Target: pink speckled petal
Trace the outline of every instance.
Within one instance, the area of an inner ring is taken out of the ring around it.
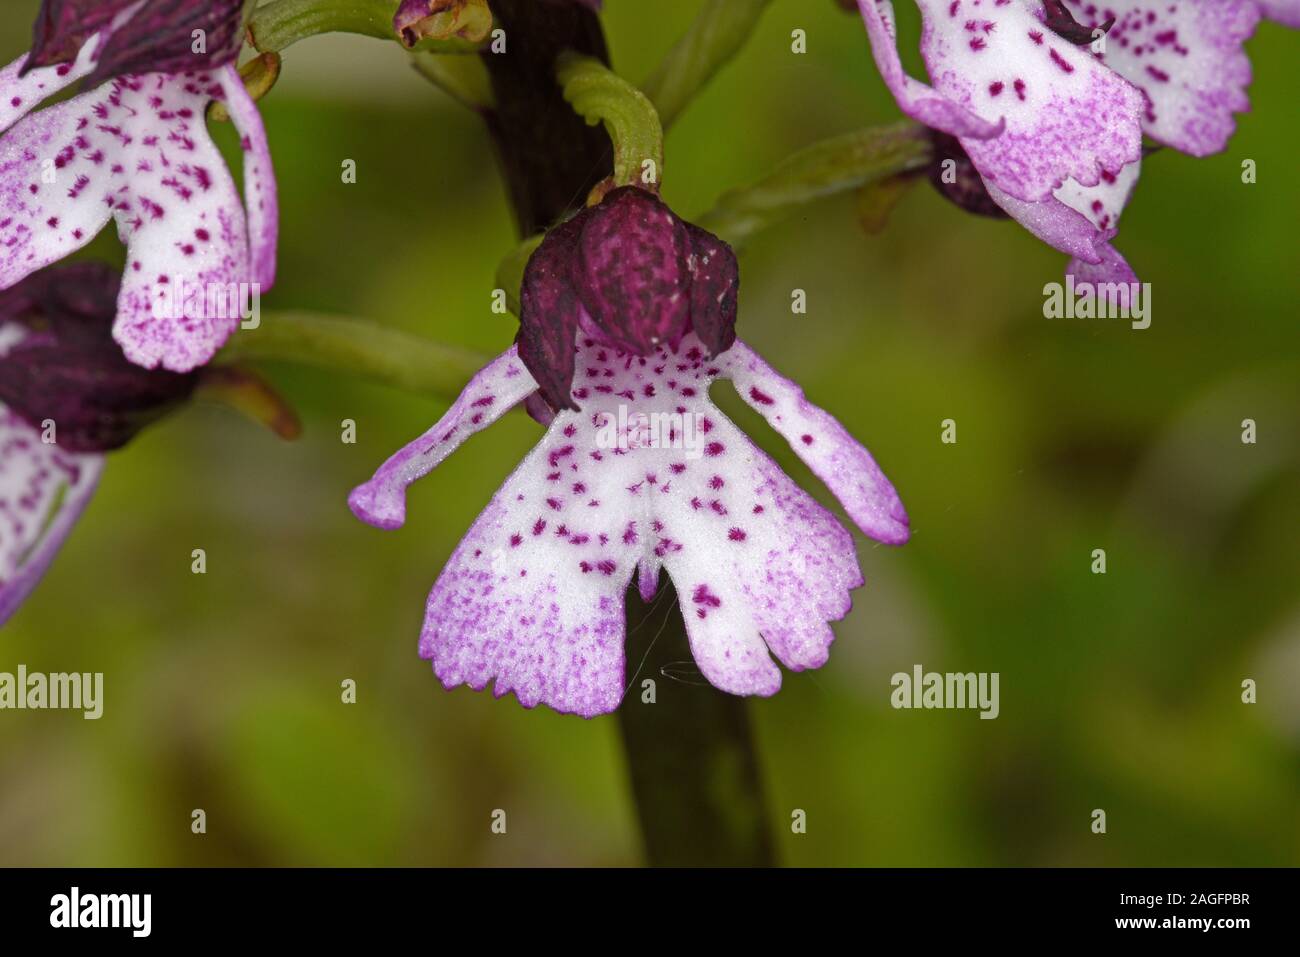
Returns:
[[[573,395],[582,411],[562,410],[553,417],[545,436],[506,482],[453,555],[431,592],[420,648],[444,684],[515,693],[526,707],[544,703],[560,711],[590,716],[615,709],[624,694],[623,594],[635,571],[643,597],[652,598],[662,568],[676,584],[696,661],[711,683],[737,694],[772,694],[781,683],[772,653],[794,670],[824,664],[833,635],[828,623],[848,613],[851,590],[862,583],[851,535],[831,515],[778,469],[709,399],[710,383],[737,370],[743,383],[772,391],[777,429],[806,424],[828,448],[810,458],[867,528],[898,541],[907,525],[891,489],[866,454],[828,415],[806,404],[800,393],[741,345],[713,360],[692,332],[675,351],[665,343],[649,358],[623,354],[585,338],[578,345]],[[512,349],[483,371],[439,426],[385,464],[350,500],[359,518],[387,528],[401,523],[405,486],[437,465],[469,432],[487,425],[489,417],[464,429],[467,414],[479,407],[499,415],[503,382],[520,365]],[[507,401],[520,402],[526,391],[518,388]],[[847,472],[855,465],[865,470],[857,480]]]
[[[487,427],[512,407],[523,401],[537,389],[537,384],[518,357],[516,347],[512,346],[476,374],[447,413],[425,434],[395,454],[377,471],[372,479],[354,490],[349,497],[349,505],[354,514],[367,524],[386,529],[399,528],[405,521],[405,491],[409,485],[430,472],[471,435]]]
[[[989,185],[989,196],[1011,216],[1040,240],[1073,257],[1066,271],[1080,279],[1085,273],[1091,277],[1088,281],[1111,282],[1137,281],[1124,257],[1110,244],[1116,233],[1119,218],[1133,191],[1140,173],[1140,163],[1133,163],[1096,186],[1084,188],[1072,182],[1063,185],[1052,198],[1035,203],[1024,203]]]
[[[1264,17],[1292,28],[1300,28],[1300,0],[1254,0]]]
[[[721,362],[742,398],[788,441],[791,447],[836,496],[855,523],[868,536],[888,544],[903,544],[910,536],[908,517],[897,493],[869,453],[833,416],[809,402],[796,384],[780,375],[743,342],[737,342]]]
[[[103,457],[99,455],[66,453],[56,445],[43,444],[39,433],[16,415],[0,405],[0,625],[4,624],[33,590],[54,559],[93,494],[102,469]]]
[[[256,280],[250,267],[247,223],[240,194],[203,122],[207,103],[225,96],[221,71],[176,76],[122,77],[99,89],[90,124],[104,140],[91,137],[92,148],[101,147],[109,162],[85,171],[92,179],[91,200],[105,202],[112,197],[119,235],[127,246],[127,262],[113,335],[130,361],[144,367],[186,372],[206,363],[239,325]]]
[[[419,648],[447,689],[463,684],[480,691],[493,679],[497,697],[513,692],[525,708],[544,703],[557,711],[590,717],[616,709],[624,690],[624,593],[636,564],[637,538],[624,538],[612,506],[589,505],[595,499],[609,500],[616,492],[599,482],[585,457],[591,450],[575,433],[579,413],[560,411],[545,437],[521,463],[473,525],[444,568],[430,593]]]
[[[0,288],[8,288],[42,268],[84,247],[108,223],[113,211],[102,191],[108,177],[98,170],[108,162],[107,155],[82,129],[86,112],[95,101],[95,94],[86,94],[26,116],[0,137]],[[101,186],[100,195],[95,195],[95,186]],[[38,69],[30,77],[46,72]]]
[[[112,216],[127,247],[127,262],[113,335],[130,361],[144,367],[187,372],[207,362],[239,324],[255,288],[249,258],[247,223],[239,192],[204,124],[204,111],[211,100],[225,97],[221,72],[175,76],[123,77],[68,101],[26,116],[0,138],[0,287],[6,287],[88,243]],[[267,197],[265,162],[255,161],[258,196]],[[260,254],[273,230],[265,218],[256,221]]]
[[[1036,237],[1054,248],[1087,262],[1099,262],[1102,257],[1099,248],[1107,244],[1114,234],[1113,230],[1099,231],[1089,218],[1053,196],[1039,202],[1025,202],[1009,195],[986,182],[989,196],[1013,218]]]
[[[1179,0],[1175,3],[1150,0],[1108,0],[1103,4],[1071,0],[1070,7],[1079,22],[1092,27],[1113,16],[1116,22],[1108,33],[1101,61],[1144,93],[1143,128],[1150,137],[1192,155],[1203,156],[1223,150],[1235,128],[1234,114],[1250,109],[1246,91],[1251,79],[1251,67],[1242,45],[1253,33],[1261,15],[1255,0]]]
[[[950,100],[927,85],[905,74],[897,49],[896,24],[892,3],[887,0],[859,0],[859,5],[879,72],[904,113],[929,127],[960,137],[970,137],[986,139],[1000,135],[1004,128],[1004,123],[986,120]]]
[[[1044,199],[1069,178],[1083,185],[1095,185],[1104,171],[1114,172],[1140,157],[1142,96],[1134,87],[1095,60],[1086,48],[1079,48],[1049,30],[1042,21],[1042,5],[1034,0],[918,0],[924,22],[921,49],[936,91],[956,107],[990,122],[1000,117],[1006,126],[1000,136],[978,138],[918,116],[923,122],[957,135],[984,179],[1015,198],[1030,202]],[[871,30],[874,0],[859,0]]]
[[[227,108],[241,136],[241,143],[244,153],[244,189],[253,280],[261,285],[263,293],[275,283],[279,225],[278,192],[269,144],[261,115],[233,64],[224,68],[221,72]]]
[[[94,70],[94,52],[99,38],[93,38],[84,44],[74,63],[36,68],[22,76],[21,72],[27,60],[27,54],[0,70],[0,132],[8,129],[47,98],[65,89]]]
[[[1099,249],[1100,262],[1092,263],[1073,258],[1067,265],[1066,273],[1074,277],[1076,285],[1085,282],[1108,287],[1106,298],[1113,302],[1121,301],[1110,287],[1121,285],[1131,287],[1138,282],[1138,278],[1123,256],[1109,244]]]
[[[1132,196],[1140,175],[1141,163],[1136,162],[1126,166],[1116,174],[1105,173],[1102,183],[1089,187],[1081,186],[1073,181],[1067,181],[1055,194],[1055,198],[1088,218],[1100,232],[1110,232],[1117,229],[1122,212]]]
[[[850,591],[863,583],[851,534],[718,411],[705,412],[713,426],[706,438],[723,450],[692,463],[674,481],[671,492],[654,499],[652,528],[658,528],[654,557],[662,561],[676,587],[696,663],[711,683],[731,693],[769,695],[779,689],[780,676],[768,650],[794,671],[819,667],[826,662],[834,635],[828,623],[842,618],[851,608]]]

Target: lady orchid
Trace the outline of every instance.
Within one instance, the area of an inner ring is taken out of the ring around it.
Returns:
[[[107,453],[126,444],[140,429],[191,395],[197,375],[144,369],[127,361],[110,335],[121,283],[116,271],[100,263],[79,263],[42,270],[0,295],[0,624],[4,623],[38,583],[94,493]]]
[[[113,335],[130,362],[185,373],[207,362],[239,324],[247,297],[274,284],[278,220],[275,182],[263,124],[234,64],[241,42],[243,0],[43,0],[31,52],[0,72],[0,288],[6,288],[87,244],[112,218],[127,249],[127,264],[118,300]],[[244,201],[206,128],[205,111],[211,102],[223,102],[241,134],[244,154]],[[42,102],[84,77],[88,92],[32,113]]]
[[[771,695],[782,678],[773,656],[795,671],[824,664],[833,636],[829,622],[843,618],[862,579],[850,534],[746,437],[708,398],[712,382],[726,378],[830,488],[862,532],[884,543],[901,544],[909,537],[908,519],[897,494],[869,454],[842,426],[734,336],[739,273],[732,249],[707,231],[681,221],[658,197],[637,187],[622,187],[549,233],[526,266],[518,343],[483,368],[435,427],[390,459],[349,498],[355,515],[376,527],[394,529],[405,521],[405,488],[514,406],[528,401],[549,422],[545,436],[506,481],[456,550],[429,595],[420,648],[447,689],[464,683],[479,691],[495,678],[494,693],[588,717],[615,710],[624,694],[624,593],[635,571],[642,598],[653,598],[663,569],[676,585],[695,662],[711,683],[730,693]]]
[[[1181,0],[1177,3],[1119,0],[1098,4],[1076,0],[917,0],[923,19],[921,50],[933,87],[905,75],[898,54],[893,6],[890,0],[858,0],[878,68],[903,112],[942,134],[939,158],[956,160],[957,176],[940,187],[946,195],[975,212],[1005,211],[1041,240],[1073,257],[1066,271],[1089,283],[1132,283],[1137,277],[1111,242],[1139,176],[1143,136],[1197,157],[1223,150],[1234,128],[1234,114],[1249,109],[1245,90],[1252,72],[1242,48],[1263,15],[1291,26],[1300,26],[1300,2],[1293,0]],[[961,168],[969,162],[983,189]]]

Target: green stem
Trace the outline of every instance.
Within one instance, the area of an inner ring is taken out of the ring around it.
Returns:
[[[638,184],[657,185],[661,180],[663,165],[663,130],[654,106],[644,94],[593,57],[564,54],[559,59],[556,73],[566,100],[591,126],[602,121],[614,146],[614,180],[616,186]],[[643,167],[647,160],[654,164],[649,172]]]
[[[783,161],[772,173],[752,185],[723,193],[714,208],[696,221],[698,225],[713,232],[734,246],[741,246],[756,233],[771,226],[807,203],[889,178],[913,174],[925,168],[932,159],[932,149],[924,127],[906,120],[889,126],[869,128],[813,144]]]
[[[259,328],[238,332],[220,354],[219,361],[269,360],[289,362],[368,379],[409,392],[453,399],[485,362],[487,357],[358,319],[299,311],[264,313]]]
[[[654,866],[770,866],[776,862],[761,775],[746,701],[713,688],[694,664],[680,604],[668,576],[661,576],[659,596],[649,604],[643,602],[635,586],[629,590],[627,601],[628,692],[618,711],[648,863]]]
[[[762,14],[772,0],[706,0],[705,5],[688,31],[669,52],[642,88],[656,108],[664,129],[669,128],[690,102],[719,70],[739,52],[752,34]]]
[[[392,22],[399,0],[273,0],[255,10],[248,25],[249,38],[259,52],[279,52],[297,41],[323,33],[346,32],[397,41]]]

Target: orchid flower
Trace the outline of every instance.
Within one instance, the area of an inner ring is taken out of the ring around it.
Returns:
[[[144,426],[193,392],[196,375],[145,370],[126,361],[110,334],[121,280],[113,269],[98,263],[78,263],[42,271],[0,295],[0,625],[6,621],[38,583],[94,493],[108,451],[121,447]]]
[[[1295,27],[1300,16],[1298,0],[1189,0],[1160,4],[1144,0],[1111,0],[1103,4],[1056,0],[917,0],[923,19],[921,52],[934,86],[928,86],[904,74],[898,52],[893,8],[889,0],[858,0],[878,68],[905,114],[957,140],[994,204],[1045,242],[1073,257],[1066,271],[1085,281],[1131,283],[1137,277],[1111,242],[1140,173],[1142,134],[1192,155],[1203,156],[1223,149],[1234,128],[1233,114],[1246,109],[1250,67],[1242,48],[1263,14]]]
[[[843,618],[862,579],[851,535],[712,404],[708,389],[717,379],[730,379],[743,399],[766,419],[829,487],[864,534],[897,545],[909,538],[908,519],[898,496],[868,452],[838,423],[734,335],[739,274],[733,252],[720,239],[679,219],[655,195],[625,186],[549,233],[526,267],[518,343],[485,366],[435,427],[387,461],[349,500],[355,515],[374,526],[393,529],[404,523],[406,488],[513,406],[527,402],[549,422],[546,434],[507,480],[456,550],[430,593],[419,650],[448,690],[462,683],[481,691],[494,677],[497,697],[513,691],[521,703],[589,717],[615,710],[624,694],[624,593],[635,571],[643,599],[655,596],[662,568],[677,588],[695,661],[710,683],[733,694],[772,695],[782,682],[772,655],[794,671],[825,664],[833,637],[829,622]]]
[[[233,62],[241,45],[242,0],[43,0],[32,51],[0,72],[0,290],[88,244],[112,218],[128,251],[112,334],[129,360],[141,366],[187,372],[207,362],[242,321],[242,308],[230,308],[274,284],[278,220],[275,179],[263,124]],[[223,102],[243,137],[245,195],[243,200],[205,125],[205,110],[212,101]],[[87,77],[87,92],[32,113],[43,100]],[[226,307],[195,308],[212,301],[215,289]],[[171,296],[184,305],[179,309],[158,308]]]

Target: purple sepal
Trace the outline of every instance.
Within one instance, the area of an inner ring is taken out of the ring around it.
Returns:
[[[128,362],[111,336],[121,276],[103,263],[82,262],[45,269],[0,295],[0,323],[21,322],[31,332],[0,358],[0,402],[38,430],[47,419],[56,423],[59,447],[69,452],[101,452],[121,448],[143,428],[189,397],[196,383],[196,375],[147,370]]]
[[[43,0],[33,27],[32,49],[20,73],[24,75],[34,68],[72,62],[86,41],[93,35],[109,26],[118,14],[139,0]]]
[[[651,353],[661,343],[677,344],[688,329],[691,300],[684,294],[690,284],[689,237],[684,223],[656,196],[635,186],[611,190],[598,206],[588,212],[578,244],[578,258],[574,278],[580,298],[592,320],[616,348],[643,356]]]
[[[521,324],[517,340],[519,357],[537,382],[541,393],[553,410],[578,409],[571,396],[575,365],[574,343],[579,323],[580,303],[570,278],[571,264],[576,253],[576,244],[582,230],[584,213],[551,230],[529,260],[525,271],[521,294]]]
[[[697,226],[686,224],[691,244],[690,265],[692,277],[690,315],[691,325],[705,347],[714,355],[727,351],[736,341],[735,326],[736,322],[739,284],[739,270],[736,257],[731,247],[716,236]]]
[[[176,74],[215,70],[236,60],[243,41],[242,26],[242,0],[146,0],[142,8],[109,36],[100,53],[95,70],[87,80],[87,87],[93,87],[120,75],[157,73]],[[194,49],[199,42],[194,32],[202,30],[202,51]]]
[[[711,354],[718,354],[734,343],[739,275],[734,253],[720,238],[682,221],[654,194],[632,186],[611,190],[599,205],[585,210],[549,234],[529,261],[523,282],[519,354],[553,409],[578,409],[572,398],[575,337],[579,330],[612,348],[642,357],[653,354],[661,345],[675,348],[693,328]]]

